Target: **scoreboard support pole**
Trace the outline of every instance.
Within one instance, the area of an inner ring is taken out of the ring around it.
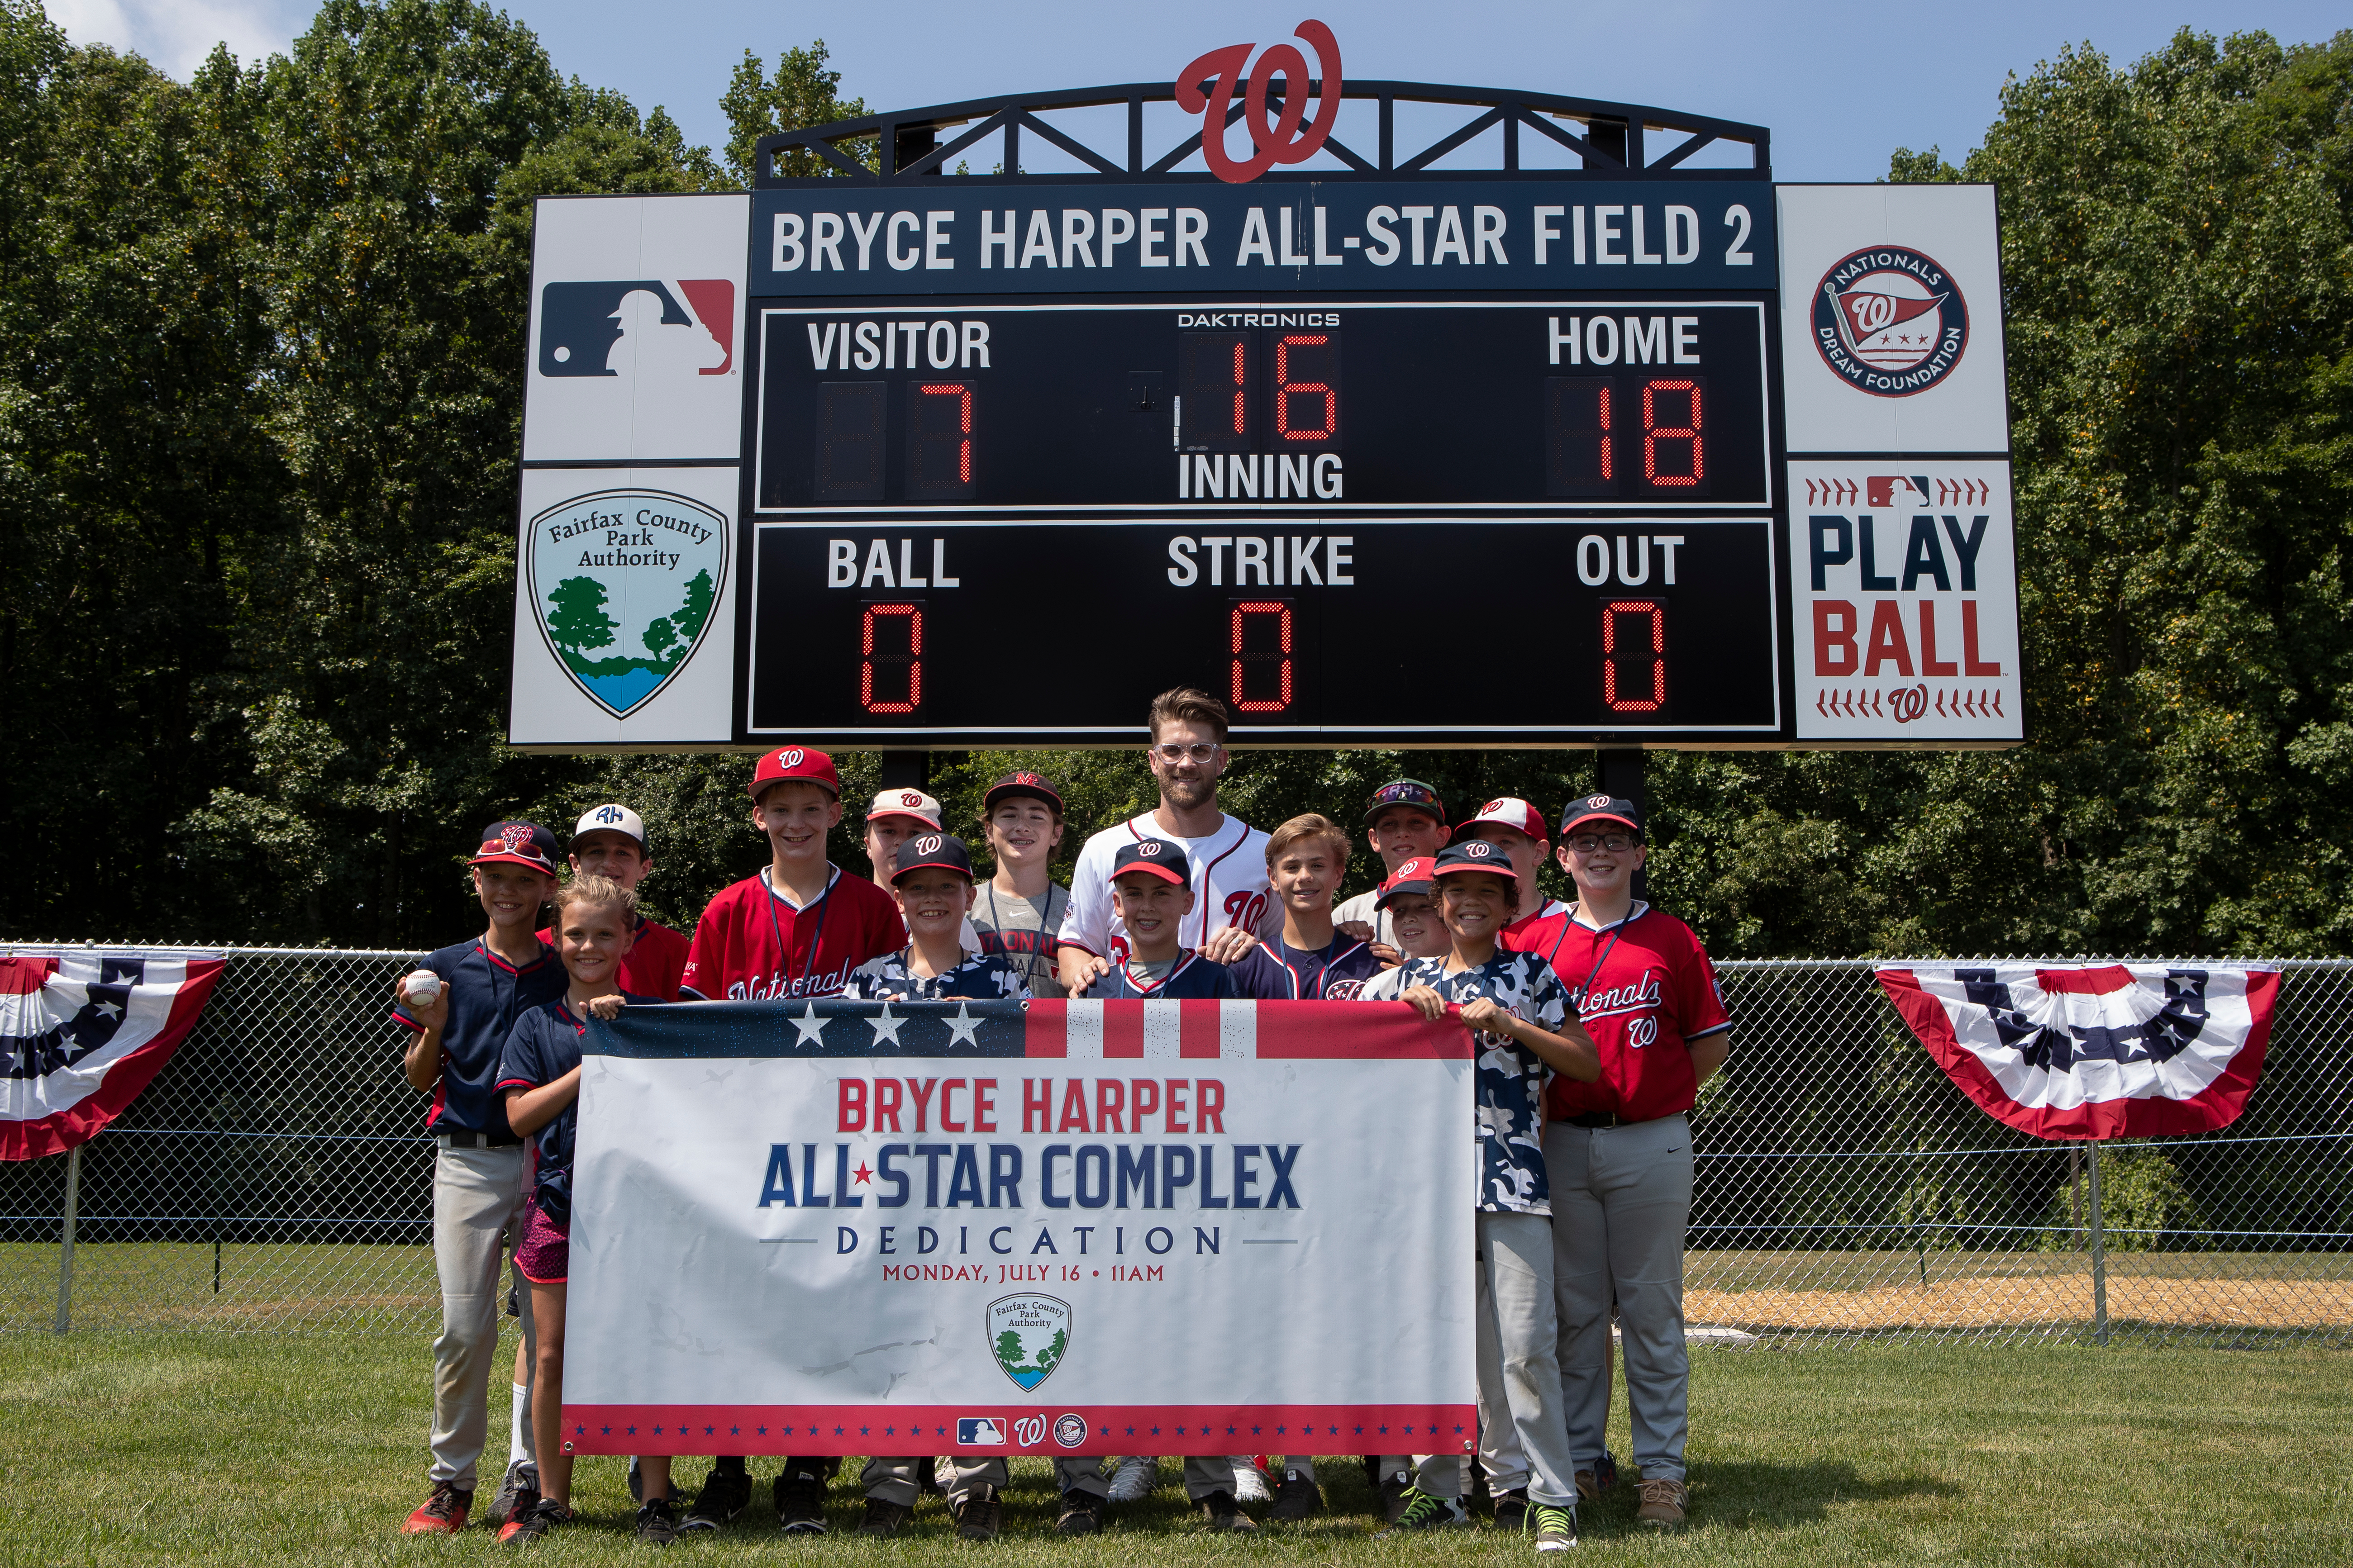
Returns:
[[[931,770],[931,752],[919,750],[890,750],[880,752],[879,787],[883,789],[910,788],[927,791]]]
[[[1602,748],[1598,750],[1598,783],[1600,793],[1633,802],[1641,814],[1648,816],[1645,782],[1646,754],[1643,749],[1638,748]],[[1647,899],[1647,868],[1637,868],[1632,882],[1631,894],[1638,899]]]

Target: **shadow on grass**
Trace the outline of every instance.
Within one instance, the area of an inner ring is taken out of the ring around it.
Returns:
[[[1693,1522],[1721,1529],[1782,1530],[1823,1521],[1833,1505],[1844,1503],[1881,1503],[1909,1499],[1944,1499],[1963,1495],[1959,1485],[1916,1471],[1877,1479],[1863,1478],[1850,1462],[1840,1460],[1798,1464],[1760,1461],[1711,1462],[1695,1466],[1691,1474]],[[1613,1531],[1638,1530],[1639,1488],[1630,1479],[1599,1504],[1580,1510],[1580,1519]]]

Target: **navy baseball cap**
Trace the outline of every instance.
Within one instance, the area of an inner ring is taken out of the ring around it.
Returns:
[[[1419,809],[1430,815],[1442,826],[1447,825],[1447,815],[1441,800],[1434,787],[1422,781],[1408,778],[1396,780],[1382,785],[1370,798],[1363,821],[1369,826],[1387,810],[1397,805]]]
[[[1632,800],[1598,793],[1571,802],[1565,809],[1559,832],[1564,838],[1574,829],[1589,822],[1604,821],[1616,823],[1629,829],[1639,838],[1642,832],[1639,808]]]
[[[554,877],[556,873],[558,847],[554,834],[543,826],[522,821],[502,821],[491,824],[480,835],[478,850],[469,861],[470,867],[489,864],[515,864]]]
[[[910,837],[897,846],[891,879],[893,884],[914,870],[934,868],[952,869],[968,879],[976,879],[965,841],[955,836],[934,832]]]
[[[1065,809],[1062,798],[1045,775],[1030,771],[1016,771],[1000,776],[990,786],[984,796],[984,811],[992,811],[1000,801],[1008,797],[1026,796],[1037,798],[1046,803],[1059,815]]]
[[[1500,846],[1482,838],[1470,838],[1447,846],[1435,858],[1430,873],[1433,880],[1453,874],[1472,872],[1485,872],[1502,876],[1516,889],[1517,878],[1509,858]]]
[[[1433,874],[1434,857],[1415,857],[1402,862],[1381,886],[1375,905],[1376,910],[1385,909],[1396,898],[1413,895],[1433,896],[1435,891]]]
[[[1113,880],[1130,871],[1145,871],[1178,886],[1189,884],[1189,864],[1182,848],[1173,842],[1154,837],[1145,837],[1123,847],[1116,854],[1111,875]]]

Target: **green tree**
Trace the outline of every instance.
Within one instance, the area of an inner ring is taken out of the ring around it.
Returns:
[[[1025,1352],[1024,1342],[1018,1332],[1010,1329],[1000,1332],[997,1342],[997,1355],[1002,1364],[1010,1370],[1020,1370]]]
[[[862,99],[841,99],[839,93],[840,72],[826,68],[830,55],[821,38],[806,47],[783,50],[772,79],[754,53],[747,48],[719,103],[732,128],[725,152],[728,167],[744,185],[754,183],[757,140],[768,134],[863,117],[867,111]],[[795,151],[779,159],[776,173],[786,177],[808,177],[839,173],[832,164],[814,153]],[[842,143],[842,151],[871,168],[877,159],[872,138]]]
[[[617,627],[605,609],[608,594],[601,582],[589,576],[564,579],[548,597],[551,610],[546,622],[551,637],[557,646],[574,653],[613,645]]]
[[[665,649],[678,640],[678,634],[670,618],[659,617],[649,624],[642,635],[643,644],[657,658],[666,660]]]

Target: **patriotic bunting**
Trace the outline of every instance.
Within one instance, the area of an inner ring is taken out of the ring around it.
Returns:
[[[223,960],[149,957],[132,953],[0,956],[0,1160],[26,1160],[66,1151],[93,1138],[144,1089],[194,1026],[223,968]]]

